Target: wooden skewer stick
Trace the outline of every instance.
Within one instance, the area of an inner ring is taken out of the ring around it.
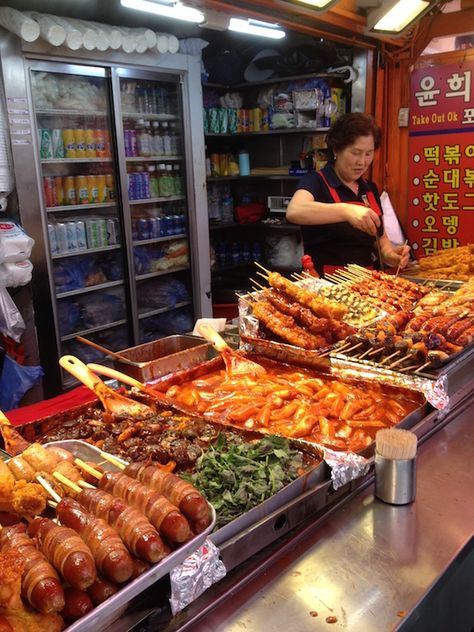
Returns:
[[[318,358],[321,358],[330,355],[333,351],[337,351],[334,349],[330,349],[322,353],[317,355]]]
[[[268,282],[268,276],[266,276],[266,275],[259,271],[257,271],[257,275],[261,276],[263,278]]]
[[[248,279],[259,288],[261,289],[259,290],[267,289],[266,287],[262,285],[256,280],[252,278]]]
[[[369,347],[369,349],[368,349],[361,354],[359,355],[357,359],[361,360],[362,359],[369,355],[373,350],[373,349]],[[379,351],[379,349],[376,350]]]
[[[395,278],[397,278],[399,274],[401,263],[401,259],[397,267],[395,275]],[[406,239],[404,245],[405,247],[408,243],[408,239]]]
[[[418,364],[413,364],[415,365],[410,365],[396,370],[398,370],[398,372],[405,372],[414,369],[418,367]]]
[[[262,269],[267,275],[271,273],[271,271],[267,269],[262,265],[259,262],[255,261],[254,260],[255,265]]]
[[[48,506],[52,507],[52,508],[56,509],[59,503],[51,500],[48,500],[47,502]]]
[[[123,470],[125,469],[126,465],[118,459],[109,453],[102,452],[101,451],[100,456],[120,469]]]
[[[390,365],[389,368],[391,369],[397,366],[403,362],[403,361],[408,359],[410,358],[410,354],[407,354],[395,362]]]
[[[72,491],[78,494],[82,491],[81,487],[80,487],[75,483],[60,473],[58,472],[53,472],[53,477],[55,478],[61,483]]]
[[[348,268],[352,270],[357,270],[361,275],[366,277],[371,276],[371,272],[362,266],[358,264],[350,263],[352,264],[348,264]]]
[[[78,467],[89,474],[95,478],[99,480],[102,478],[103,474],[98,470],[97,470],[82,460],[78,458],[77,457],[74,461],[74,462]],[[93,487],[92,484],[91,487]]]
[[[367,355],[370,356],[377,355],[375,354],[379,353],[384,350],[384,347],[382,346],[371,350]]]
[[[55,501],[58,503],[60,502],[62,498],[61,497],[53,488],[50,484],[45,478],[38,474],[37,474],[35,478],[53,499]]]
[[[401,352],[398,350],[381,360],[379,364],[384,364],[390,360],[392,358],[399,354]]]
[[[431,361],[428,361],[426,362],[417,368],[417,369],[413,372],[418,373],[431,364]]]
[[[353,346],[348,349],[345,349],[344,352],[346,354],[351,351],[352,351],[357,348],[358,348],[364,344],[365,343],[361,342]]]

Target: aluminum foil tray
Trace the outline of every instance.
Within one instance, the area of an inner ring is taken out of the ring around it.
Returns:
[[[241,333],[241,345],[244,350],[253,352],[280,362],[301,365],[327,372],[330,367],[330,363],[329,354],[325,353],[331,348],[318,350],[306,350],[289,344],[281,343]]]
[[[173,335],[120,351],[122,355],[130,361],[126,363],[114,359],[115,368],[143,382],[149,382],[161,376],[208,360],[216,355],[211,345],[200,337],[189,335]]]
[[[453,292],[461,288],[466,282],[458,280],[450,279],[440,279],[420,277],[416,276],[411,276],[408,271],[407,273],[401,273],[400,276],[412,282],[420,284],[425,285],[431,288],[441,289],[441,288],[447,291]]]
[[[64,632],[98,632],[104,630],[112,623],[122,616],[134,598],[158,580],[169,573],[174,567],[180,564],[192,553],[199,548],[214,528],[216,517],[214,508],[210,505],[212,513],[212,522],[206,530],[197,535],[174,551],[141,575],[126,585],[104,602],[96,607],[89,613],[67,627]],[[86,461],[103,462],[99,449],[80,440],[66,440],[44,444],[48,446],[57,446],[68,450],[76,456]],[[106,462],[103,467],[107,469],[118,469]]]

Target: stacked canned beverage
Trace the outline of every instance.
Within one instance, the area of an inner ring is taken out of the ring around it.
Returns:
[[[82,129],[41,128],[38,130],[40,155],[40,159],[89,158],[107,158],[111,156],[110,141],[108,129]]]
[[[47,207],[56,207],[72,205],[103,203],[110,202],[115,200],[115,188],[112,174],[97,174],[62,176],[47,176],[43,178],[45,202]]]
[[[245,241],[238,241],[230,242],[223,240],[219,240],[214,243],[214,247],[216,266],[219,268],[249,263],[252,261],[261,261],[262,257],[262,251],[260,242],[256,241],[251,242]]]
[[[164,214],[154,217],[140,217],[132,219],[132,239],[135,241],[140,241],[172,236],[181,236],[186,234],[186,218],[183,212],[180,214]]]
[[[92,217],[84,220],[68,219],[58,222],[52,222],[48,223],[48,231],[51,255],[58,255],[84,251],[115,245],[119,243],[119,228],[118,219],[114,218]]]
[[[237,109],[233,108],[210,107],[204,110],[204,125],[205,133],[218,134],[231,134],[255,132],[266,131],[270,130],[270,114],[268,109],[264,108],[256,107],[248,109],[244,108]]]

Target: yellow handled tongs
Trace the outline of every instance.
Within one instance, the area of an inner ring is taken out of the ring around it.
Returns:
[[[383,272],[384,267],[383,262],[380,244],[379,235],[378,229],[377,229],[375,237],[378,257],[379,261],[380,269]],[[366,193],[361,196],[366,207],[371,208]],[[381,225],[382,227],[382,220],[380,217]]]

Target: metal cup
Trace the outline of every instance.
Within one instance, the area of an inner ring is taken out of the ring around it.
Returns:
[[[401,505],[407,504],[411,502],[415,499],[416,489],[416,458],[410,459],[388,459],[375,452],[375,496],[381,500],[390,504]]]

